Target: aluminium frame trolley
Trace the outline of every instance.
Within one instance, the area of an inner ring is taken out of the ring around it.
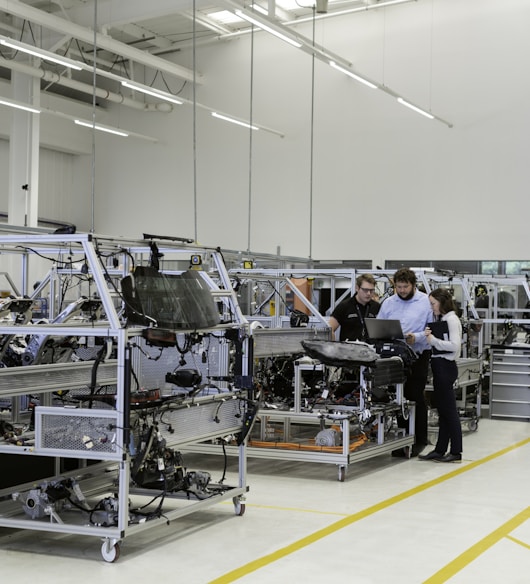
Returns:
[[[27,232],[0,236],[1,268],[8,274],[9,294],[0,301],[0,398],[2,402],[0,456],[24,458],[24,468],[34,467],[29,459],[52,462],[51,470],[23,482],[14,474],[0,492],[0,527],[94,537],[102,540],[101,555],[108,563],[118,559],[122,541],[140,531],[164,527],[184,516],[226,500],[232,500],[236,516],[244,514],[246,491],[246,435],[253,421],[254,403],[245,360],[246,321],[239,308],[220,252],[154,236],[133,240],[86,234],[46,234]],[[234,486],[212,481],[208,471],[187,469],[180,449],[186,445],[208,440],[221,443],[228,436],[238,451],[238,480]],[[201,257],[201,270],[191,272],[192,257]],[[28,282],[37,280],[32,295],[28,296]]]

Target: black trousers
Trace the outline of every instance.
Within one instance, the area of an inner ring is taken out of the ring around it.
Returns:
[[[454,388],[454,383],[458,376],[458,367],[456,363],[441,357],[431,359],[431,369],[433,374],[434,404],[437,409],[439,417],[439,431],[435,451],[441,454],[445,454],[450,445],[450,454],[462,454],[462,432]]]
[[[427,350],[418,356],[418,358],[412,365],[407,375],[404,387],[404,396],[407,400],[415,402],[415,443],[421,445],[426,445],[428,442],[428,420],[427,407],[425,397],[425,389],[431,352]],[[398,424],[403,427],[405,425]]]

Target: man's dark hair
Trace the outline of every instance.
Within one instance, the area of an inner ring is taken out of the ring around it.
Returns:
[[[394,275],[393,279],[394,283],[401,282],[409,283],[415,285],[416,285],[417,281],[416,274],[411,269],[407,268],[399,268]]]

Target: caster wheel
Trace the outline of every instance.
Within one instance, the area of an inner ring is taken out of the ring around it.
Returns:
[[[468,429],[473,432],[477,430],[478,428],[478,420],[474,419],[468,422]]]
[[[120,555],[120,546],[118,542],[114,543],[114,544],[110,541],[105,541],[102,545],[101,549],[101,553],[103,558],[106,562],[112,563],[117,561]]]
[[[238,498],[233,498],[234,508],[236,516],[243,516],[245,512],[246,508],[246,506],[244,502],[243,502]]]
[[[338,479],[340,482],[344,482],[346,477],[346,470],[345,466],[340,466],[338,470]]]

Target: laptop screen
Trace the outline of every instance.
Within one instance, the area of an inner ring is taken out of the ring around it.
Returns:
[[[365,321],[365,325],[368,333],[368,337],[372,340],[385,340],[404,339],[404,335],[401,326],[400,321],[396,319],[387,319],[367,318]]]

